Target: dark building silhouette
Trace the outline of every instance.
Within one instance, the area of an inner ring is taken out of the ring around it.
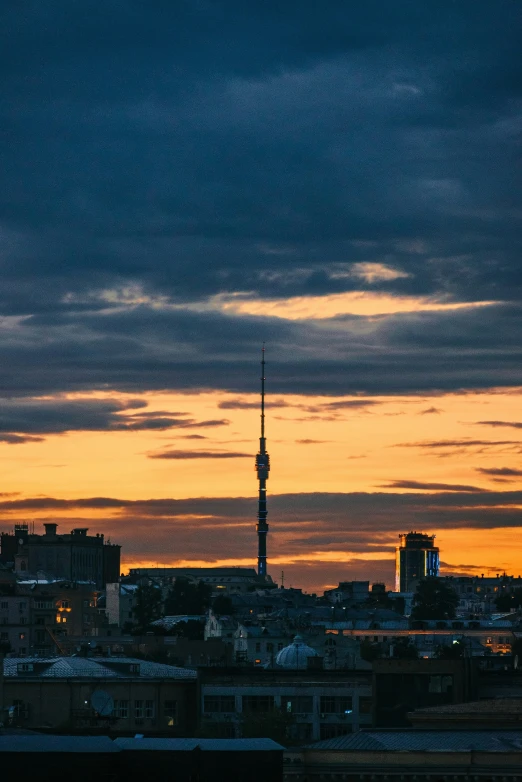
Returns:
[[[106,583],[118,581],[120,573],[120,546],[104,541],[104,534],[88,535],[88,528],[75,528],[68,534],[57,534],[57,523],[44,523],[45,533],[41,535],[30,533],[27,524],[19,524],[15,526],[14,534],[2,533],[0,537],[2,561],[13,563],[15,572],[21,576],[27,577],[41,574],[57,579],[64,579],[74,582],[94,582],[97,588],[103,588]]]
[[[434,544],[435,536],[413,531],[399,535],[400,543],[396,550],[396,592],[411,592],[415,591],[420,580],[430,576],[437,576],[439,571],[439,550]]]

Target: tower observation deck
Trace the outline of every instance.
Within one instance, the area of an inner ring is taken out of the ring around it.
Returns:
[[[263,344],[262,352],[261,369],[261,431],[259,451],[256,456],[255,467],[257,474],[259,486],[258,512],[257,521],[258,549],[258,564],[257,571],[259,576],[265,577],[267,574],[267,553],[266,544],[269,527],[267,521],[267,516],[266,481],[268,480],[270,469],[270,464],[269,455],[266,450],[265,425],[265,348]]]

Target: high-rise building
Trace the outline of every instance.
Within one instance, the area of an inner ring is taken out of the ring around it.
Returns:
[[[437,576],[439,571],[439,549],[435,545],[435,536],[413,531],[399,535],[400,543],[396,549],[396,592],[411,592],[415,591],[420,580],[430,576]]]

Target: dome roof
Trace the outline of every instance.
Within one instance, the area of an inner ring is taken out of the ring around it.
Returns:
[[[308,665],[307,660],[310,657],[314,657],[318,656],[316,651],[312,648],[305,644],[301,636],[296,635],[292,643],[283,649],[277,654],[276,663],[282,667],[288,669],[306,669]]]

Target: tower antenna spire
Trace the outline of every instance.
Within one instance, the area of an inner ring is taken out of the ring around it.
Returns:
[[[269,456],[266,450],[265,423],[265,342],[262,346],[261,367],[261,431],[259,452],[256,456],[255,468],[257,473],[259,488],[258,511],[257,525],[258,545],[258,575],[264,577],[267,575],[267,564],[266,541],[269,528],[267,521],[267,517],[266,482],[269,476],[270,466]]]

